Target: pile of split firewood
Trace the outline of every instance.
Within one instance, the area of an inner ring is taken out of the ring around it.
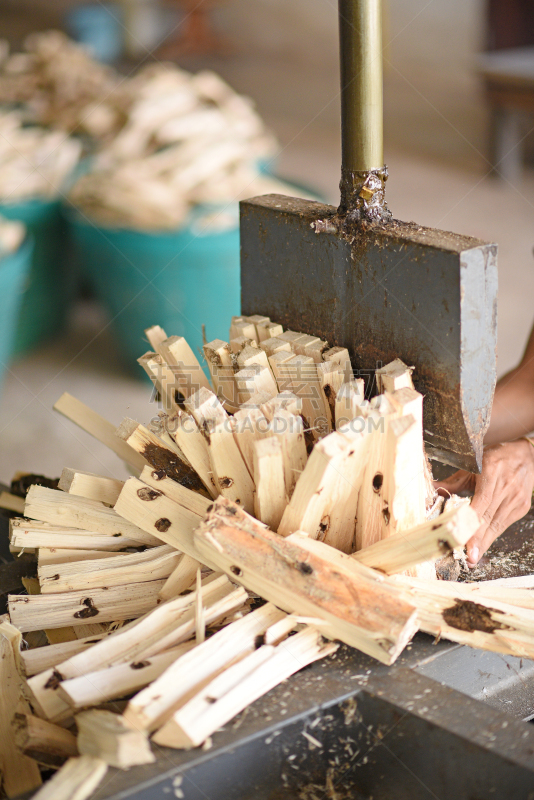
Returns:
[[[176,228],[183,224],[191,208],[198,204],[232,202],[266,192],[292,193],[288,187],[261,174],[257,165],[274,153],[275,143],[250,101],[239,95],[215,73],[206,70],[193,76],[173,65],[156,65],[144,69],[130,81],[131,102],[124,127],[99,153],[91,172],[80,179],[70,195],[71,202],[89,216],[105,224],[157,229]]]
[[[9,204],[35,198],[55,198],[66,189],[66,181],[72,174],[79,160],[82,148],[80,142],[59,131],[51,131],[41,127],[25,125],[23,115],[20,111],[0,111],[0,202]]]
[[[21,119],[57,129],[46,133],[58,154],[74,146],[71,140],[60,146],[67,133],[89,136],[96,152],[89,172],[80,178],[70,196],[71,202],[84,214],[101,224],[147,229],[176,229],[185,223],[191,208],[199,204],[226,203],[269,192],[294,194],[288,186],[262,174],[259,165],[273,157],[277,145],[249,99],[238,94],[215,73],[206,70],[193,75],[170,63],[149,65],[132,77],[124,77],[111,68],[98,63],[81,47],[56,30],[32,35],[25,41],[25,52],[10,54],[7,42],[0,43],[0,103],[24,104],[17,112]],[[24,151],[25,140],[18,131],[12,143]],[[35,181],[43,170],[35,170]],[[236,225],[233,216],[229,224]]]
[[[163,408],[157,422],[148,427],[126,418],[118,429],[71,395],[64,394],[54,408],[114,451],[138,476],[122,481],[65,468],[57,485],[31,485],[25,499],[5,494],[0,503],[24,515],[11,519],[11,551],[37,558],[37,578],[26,579],[27,594],[9,596],[9,615],[0,622],[0,767],[8,797],[39,786],[41,767],[61,768],[36,797],[88,797],[110,765],[122,768],[154,761],[151,744],[187,749],[201,745],[244,708],[299,669],[334,652],[340,641],[391,665],[418,630],[458,642],[516,656],[534,657],[534,596],[530,591],[486,584],[460,584],[436,579],[442,560],[456,561],[479,523],[467,500],[436,498],[422,443],[422,397],[413,387],[410,368],[398,360],[376,372],[377,396],[353,373],[347,351],[312,336],[290,331],[264,317],[233,318],[228,343],[218,339],[203,346],[212,384],[186,341],[155,326],[146,332],[153,350],[138,359],[155,384]]]

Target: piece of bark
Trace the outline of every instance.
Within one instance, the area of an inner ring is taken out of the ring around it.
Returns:
[[[189,464],[184,463],[181,457],[181,450],[170,447],[144,426],[126,417],[116,431],[117,436],[142,455],[147,462],[156,470],[162,470],[173,480],[192,490],[203,494],[207,494],[205,487],[197,474]]]

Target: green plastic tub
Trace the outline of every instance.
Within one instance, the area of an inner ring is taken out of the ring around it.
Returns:
[[[149,325],[161,325],[169,335],[185,336],[196,354],[202,352],[202,323],[206,326],[207,340],[218,338],[227,339],[230,317],[240,313],[239,219],[237,204],[228,209],[200,208],[193,212],[187,225],[179,231],[154,233],[99,227],[72,210],[66,211],[77,256],[83,274],[110,316],[112,327],[126,367],[142,376],[135,360],[150,349],[143,332]]]
[[[24,292],[14,343],[14,353],[19,354],[29,351],[42,342],[61,332],[66,324],[69,307],[76,289],[76,279],[67,262],[66,255],[66,225],[61,212],[61,204],[59,200],[35,199],[13,204],[0,204],[0,213],[7,218],[24,222],[34,243],[31,265]]]
[[[23,295],[23,288],[31,267],[33,244],[31,238],[27,237],[23,243],[16,252],[7,255],[0,259],[0,291],[1,303],[0,326],[0,386],[12,355],[16,328]]]

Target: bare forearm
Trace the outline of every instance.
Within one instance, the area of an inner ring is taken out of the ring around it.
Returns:
[[[491,423],[485,438],[485,445],[491,445],[514,440],[529,433],[534,431],[534,329],[531,334],[523,357],[519,366],[503,377],[497,384],[491,417]]]

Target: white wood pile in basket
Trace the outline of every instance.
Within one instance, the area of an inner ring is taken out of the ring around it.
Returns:
[[[149,743],[176,748],[199,747],[243,709],[298,670],[335,653],[341,641],[390,666],[417,631],[505,654],[534,658],[534,602],[528,589],[488,584],[456,584],[436,579],[435,561],[460,552],[479,524],[468,502],[436,498],[423,446],[421,397],[412,386],[411,369],[398,360],[377,371],[377,394],[368,400],[363,379],[354,376],[347,351],[309,335],[292,332],[260,315],[232,320],[228,343],[218,339],[203,346],[211,382],[186,341],[155,326],[146,332],[153,350],[138,359],[157,387],[162,407],[156,426],[125,419],[117,429],[71,395],[60,397],[56,409],[118,454],[136,473],[125,482],[65,467],[56,490],[33,484],[24,501],[23,515],[11,520],[11,548],[14,553],[35,552],[38,578],[25,579],[27,594],[9,596],[9,614],[0,623],[0,763],[5,791],[10,798],[41,785],[40,767],[60,769],[37,798],[88,798],[110,765],[124,769],[156,759]]]

